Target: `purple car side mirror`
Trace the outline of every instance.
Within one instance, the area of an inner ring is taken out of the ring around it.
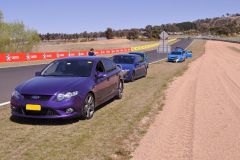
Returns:
[[[96,75],[96,78],[99,79],[106,77],[106,74],[102,72],[98,72]]]

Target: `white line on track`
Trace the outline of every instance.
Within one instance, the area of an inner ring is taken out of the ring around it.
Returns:
[[[0,103],[0,107],[11,103],[10,102],[9,100],[8,102]]]
[[[150,64],[158,63],[158,62],[168,59],[166,58],[163,59],[149,63]]]

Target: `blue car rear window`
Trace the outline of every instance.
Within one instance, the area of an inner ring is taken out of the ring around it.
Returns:
[[[172,55],[181,55],[183,53],[179,52],[171,52]]]
[[[133,64],[135,59],[135,57],[133,56],[127,56],[122,55],[118,56],[114,56],[113,58],[113,61],[118,64]]]
[[[140,53],[131,52],[128,54],[133,54],[141,56],[143,58],[144,58],[144,54]]]
[[[41,75],[44,76],[71,76],[84,77],[88,77],[91,75],[92,65],[93,67],[93,62],[88,60],[57,60],[59,61],[55,61],[50,64],[42,71]]]

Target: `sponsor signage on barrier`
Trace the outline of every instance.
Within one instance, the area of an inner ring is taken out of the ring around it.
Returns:
[[[67,52],[58,52],[58,58],[62,58],[70,56],[69,55],[69,53]]]
[[[6,53],[0,53],[0,62],[6,62]]]
[[[80,51],[79,54],[79,56],[87,56],[88,52],[89,51]]]
[[[26,61],[27,60],[26,53],[9,53],[7,56],[7,61],[10,62],[17,62]]]
[[[41,52],[34,53],[32,52],[28,54],[27,58],[29,61],[42,60],[43,60],[43,53]]]
[[[57,52],[47,52],[43,54],[43,58],[46,59],[56,59],[57,57]]]
[[[113,52],[110,50],[106,50],[105,53],[107,54],[111,54]]]
[[[0,54],[0,62],[17,62],[28,61],[45,60],[49,60],[53,59],[60,58],[75,56],[86,56],[88,55],[88,51],[71,51],[69,52],[66,51],[62,52],[39,52],[21,53],[4,53]],[[128,52],[132,51],[145,49],[154,47],[158,45],[159,44],[150,44],[146,45],[129,48],[120,48],[114,49],[100,50],[96,50],[95,53],[97,55],[112,54]]]
[[[136,51],[143,50],[156,47],[159,46],[159,43],[152,43],[154,44],[149,44],[145,45],[137,46],[131,48],[131,51]],[[172,42],[176,40],[177,39],[172,39],[168,40],[168,42]]]
[[[69,53],[70,58],[71,57],[75,56],[79,56],[79,51],[72,51],[70,52]]]
[[[106,54],[106,50],[101,50],[101,54]]]
[[[101,50],[96,50],[95,53],[95,55],[100,55],[101,54]]]

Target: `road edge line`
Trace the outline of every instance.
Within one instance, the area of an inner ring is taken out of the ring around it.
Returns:
[[[153,64],[154,64],[167,59],[168,58],[165,58],[163,59],[149,63],[150,65]]]
[[[10,104],[10,101],[2,103],[0,103],[0,107],[3,106],[8,105],[6,104]]]

